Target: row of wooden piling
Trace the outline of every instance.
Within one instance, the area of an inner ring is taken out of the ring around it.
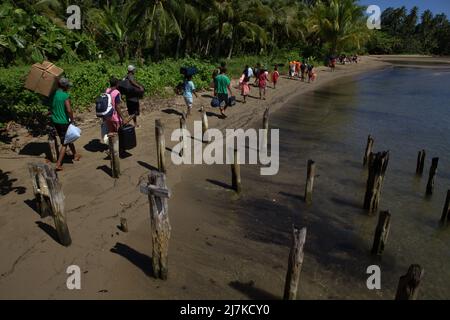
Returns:
[[[158,170],[152,170],[148,177],[148,182],[141,186],[141,192],[148,195],[149,202],[152,240],[152,270],[156,278],[167,279],[168,269],[168,251],[171,229],[168,213],[168,200],[170,192],[166,184],[166,175],[167,169],[164,156],[165,148],[164,127],[158,118],[155,122],[156,153]],[[47,164],[30,164],[29,169],[32,178],[35,197],[42,217],[50,215],[54,218],[56,228],[60,242],[66,246],[71,245],[71,239],[64,212],[64,198],[60,184],[55,173]],[[375,214],[378,210],[384,178],[389,161],[389,151],[373,153],[374,139],[369,134],[362,164],[369,170],[363,207],[371,214]],[[307,229],[293,226],[293,240],[289,255],[284,291],[284,299],[296,299],[304,254],[304,247],[306,240]],[[423,274],[423,269],[418,265],[411,265],[406,275],[401,277],[398,286],[396,299],[415,299],[417,295],[417,289]],[[371,253],[375,255],[381,255],[384,250],[390,230],[391,215],[389,211],[381,211],[375,232]],[[113,134],[109,136],[109,148],[112,176],[119,179],[120,172],[118,136]],[[312,160],[308,160],[304,199],[308,206],[312,204],[314,181],[316,174],[316,163]],[[234,149],[234,162],[231,166],[232,180],[232,187],[239,194],[242,190],[241,170],[238,159],[240,154]],[[427,194],[433,194],[434,181],[439,159],[433,158],[427,185]],[[267,148],[269,123],[269,108],[263,114],[263,126],[264,132],[262,148]],[[440,223],[447,224],[450,219],[450,189],[448,191]],[[423,174],[426,152],[423,150],[418,153],[416,172],[417,176]],[[202,123],[203,141],[209,141],[205,134],[208,129],[208,123],[205,111],[202,107]],[[57,148],[56,139],[49,135],[49,144],[52,158],[57,159]],[[186,129],[186,117],[184,113],[180,118],[180,129]],[[129,231],[126,219],[121,218],[121,229],[125,232]],[[181,157],[187,146],[183,145],[180,152]]]

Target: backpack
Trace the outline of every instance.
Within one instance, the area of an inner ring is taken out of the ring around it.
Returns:
[[[219,97],[213,97],[212,101],[211,102],[211,107],[215,108],[220,107],[220,102],[218,98]]]
[[[113,105],[112,104],[112,100],[111,95],[107,93],[103,93],[97,98],[96,103],[96,113],[97,117],[104,118],[110,117],[113,115],[114,109]]]

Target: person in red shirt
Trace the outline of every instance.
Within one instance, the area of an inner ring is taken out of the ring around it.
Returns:
[[[276,85],[280,75],[278,71],[278,67],[279,66],[275,65],[274,70],[272,74],[272,76],[273,88],[276,89]]]
[[[261,69],[258,76],[258,83],[259,89],[260,99],[266,99],[265,97],[267,82],[269,80],[268,77],[268,72],[263,68],[261,68]]]

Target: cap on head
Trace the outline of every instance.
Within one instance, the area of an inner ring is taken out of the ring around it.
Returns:
[[[63,77],[59,79],[59,85],[64,88],[67,88],[72,87],[72,84],[67,78]]]
[[[136,69],[137,68],[133,65],[129,65],[128,68],[128,72],[134,72]]]

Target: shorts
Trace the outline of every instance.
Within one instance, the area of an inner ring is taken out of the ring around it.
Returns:
[[[63,146],[64,144],[65,137],[69,126],[69,124],[59,124],[55,123],[53,124],[60,139],[60,142]]]
[[[139,116],[140,114],[140,108],[139,101],[127,101],[127,107],[128,113],[130,116],[133,115]]]
[[[225,106],[228,107],[229,105],[229,101],[228,94],[219,93],[217,96],[219,100],[220,106],[221,108],[222,106],[222,102],[225,102]]]
[[[187,107],[190,108],[192,108],[193,104],[193,98],[191,97],[184,97],[185,102]]]

